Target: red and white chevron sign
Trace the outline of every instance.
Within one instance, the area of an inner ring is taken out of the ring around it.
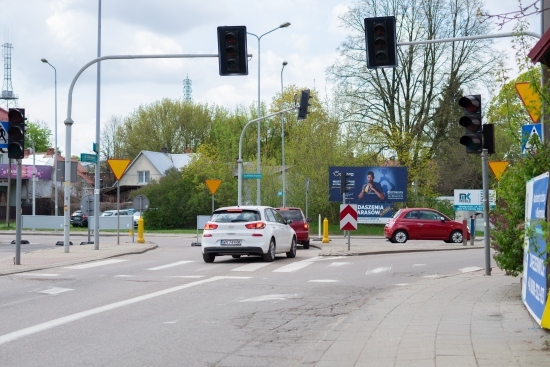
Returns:
[[[357,221],[358,217],[357,210],[357,204],[340,204],[340,230],[357,230]]]

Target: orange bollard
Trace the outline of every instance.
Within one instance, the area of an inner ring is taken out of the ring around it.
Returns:
[[[323,234],[322,243],[329,243],[328,232],[328,220],[326,217],[323,222]]]
[[[144,234],[144,222],[142,217],[140,216],[138,220],[138,236],[137,243],[145,243]]]

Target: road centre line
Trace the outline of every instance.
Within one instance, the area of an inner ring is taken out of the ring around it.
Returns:
[[[108,311],[164,295],[182,290],[188,288],[207,283],[225,279],[250,279],[250,277],[218,276],[201,280],[178,286],[121,301],[102,306],[85,311],[80,312],[26,328],[6,334],[0,336],[0,345],[2,345],[23,337],[27,336],[65,324]]]
[[[159,270],[175,266],[179,265],[194,262],[192,261],[180,261],[178,262],[177,262],[160,266],[155,267],[147,269],[145,270]]]

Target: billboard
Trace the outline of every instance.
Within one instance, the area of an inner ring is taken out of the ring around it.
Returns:
[[[384,203],[403,202],[407,201],[407,179],[408,175],[406,167],[329,167],[329,201],[334,202],[342,202],[343,197],[340,193],[341,174],[345,174],[348,182],[348,192],[346,192],[346,203]]]
[[[549,183],[549,173],[547,172],[534,178],[527,182],[526,187],[525,219],[526,223],[522,285],[522,299],[527,308],[530,313],[539,324],[546,329],[550,329],[550,307],[547,302],[548,292],[548,273],[546,249],[547,245],[544,237],[541,223],[547,221],[547,216],[546,212]]]
[[[454,211],[474,211],[483,212],[483,190],[474,190],[454,189]],[[488,190],[489,196],[489,208],[493,210],[496,206],[496,190]]]

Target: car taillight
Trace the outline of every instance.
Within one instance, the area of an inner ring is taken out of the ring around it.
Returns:
[[[304,229],[307,230],[308,230],[308,226],[309,227],[307,222],[305,223],[304,224]]]
[[[249,223],[244,226],[248,229],[264,229],[266,226],[267,225],[263,222],[255,222],[253,223]]]
[[[218,225],[213,223],[209,223],[207,222],[204,227],[204,230],[213,230],[217,228],[218,226]]]

